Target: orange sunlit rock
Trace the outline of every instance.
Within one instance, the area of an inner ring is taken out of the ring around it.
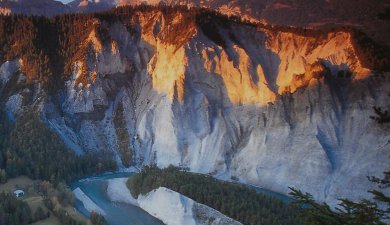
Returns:
[[[286,89],[297,90],[293,83],[294,77],[298,74],[304,74],[308,66],[315,63],[319,60],[334,66],[338,66],[347,65],[356,75],[356,79],[364,78],[369,72],[369,70],[362,67],[354,51],[350,38],[350,34],[342,32],[334,33],[330,33],[326,38],[318,39],[311,37],[305,37],[290,33],[280,32],[275,35],[268,35],[267,47],[277,54],[281,60],[277,77],[277,84],[279,87],[279,94],[282,94]]]
[[[151,60],[148,67],[148,71],[152,78],[153,83],[153,87],[156,91],[167,94],[168,96],[173,97],[174,93],[174,88],[175,84],[177,85],[178,95],[179,100],[181,101],[183,97],[184,89],[183,85],[183,81],[185,74],[185,65],[187,65],[187,62],[184,48],[180,48],[176,50],[176,46],[170,45],[164,45],[157,41],[157,51]]]

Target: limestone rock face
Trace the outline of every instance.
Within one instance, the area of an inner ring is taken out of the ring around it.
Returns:
[[[189,198],[169,189],[161,187],[144,195],[140,195],[137,200],[138,205],[147,212],[152,215],[161,220],[168,225],[180,225],[184,224],[191,225],[204,225],[208,224],[217,225],[215,224],[224,225],[242,225],[242,224],[226,216],[214,209],[196,202]]]
[[[273,31],[233,23],[229,26],[214,26],[217,37],[193,22],[189,22],[181,12],[168,17],[160,12],[152,11],[133,15],[130,28],[120,23],[101,23],[110,41],[102,42],[93,31],[81,45],[91,45],[87,60],[74,62],[73,71],[66,82],[64,91],[59,93],[59,106],[55,107],[51,97],[40,99],[42,117],[70,148],[79,153],[110,149],[115,153],[119,166],[123,169],[121,149],[119,143],[128,143],[134,165],[139,166],[155,163],[162,168],[171,165],[189,167],[191,171],[212,174],[223,179],[228,179],[232,176],[238,177],[241,182],[264,187],[283,193],[288,193],[288,186],[296,187],[311,193],[320,201],[326,201],[333,204],[339,196],[357,199],[365,197],[372,184],[366,180],[366,175],[380,175],[389,164],[388,151],[389,128],[377,124],[368,118],[373,114],[372,106],[389,107],[388,95],[390,88],[388,76],[374,76],[370,70],[363,67],[356,53],[349,33],[341,32],[330,33],[320,38],[298,35],[291,32]],[[4,69],[10,66],[3,65],[0,70],[0,77],[8,77]],[[17,97],[12,97],[10,106],[18,105]],[[182,33],[175,32],[180,26]],[[88,74],[83,74],[87,67]]]

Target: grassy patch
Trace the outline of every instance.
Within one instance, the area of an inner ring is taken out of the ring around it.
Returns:
[[[71,219],[81,224],[86,224],[88,220],[81,214],[76,211],[68,202],[72,202],[59,198],[62,196],[72,194],[69,190],[64,188],[60,186],[57,188],[53,188],[49,182],[34,181],[26,176],[20,176],[20,177],[9,179],[7,183],[0,185],[0,193],[4,192],[13,195],[13,191],[20,189],[25,191],[25,196],[17,199],[18,200],[28,204],[34,225],[43,225],[47,224],[54,225],[62,225],[64,224],[62,220],[56,216],[52,209],[49,209],[45,203],[45,199],[50,199],[55,201],[53,202],[58,202],[55,206],[55,210],[64,210],[69,217]],[[41,210],[43,215],[42,219],[37,219],[36,215],[38,210]],[[59,201],[66,202],[65,204],[59,202]]]
[[[10,179],[4,184],[0,184],[0,192],[12,193],[17,189],[24,189],[27,187],[32,185],[33,183],[33,181],[29,178],[25,176],[18,176],[20,177]]]

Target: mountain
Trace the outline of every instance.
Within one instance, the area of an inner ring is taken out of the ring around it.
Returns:
[[[37,15],[48,16],[54,16],[63,14],[68,13],[86,13],[103,11],[111,9],[116,6],[116,2],[113,0],[75,0],[67,4],[66,5],[58,1],[52,0],[2,0],[0,3],[0,14],[6,15],[11,14]]]
[[[162,7],[125,7],[103,14],[87,17],[77,15],[48,19],[42,18],[30,23],[24,23],[29,18],[0,18],[0,25],[10,30],[2,33],[1,51],[0,84],[2,107],[15,122],[28,112],[38,114],[43,122],[73,151],[80,155],[111,150],[120,168],[153,164],[163,167],[171,165],[187,167],[192,171],[212,174],[222,179],[238,178],[241,182],[263,187],[283,193],[288,193],[288,185],[313,193],[317,200],[333,203],[341,196],[356,199],[367,196],[372,184],[366,179],[366,175],[379,175],[389,166],[388,149],[385,144],[389,138],[388,126],[380,126],[368,118],[373,114],[372,106],[389,107],[388,95],[390,88],[388,73],[375,72],[389,69],[389,50],[378,45],[362,33],[346,28],[319,31],[248,23],[204,10],[188,9],[184,7],[166,8]],[[33,28],[15,29],[22,22]]]
[[[194,7],[203,7],[216,10],[227,15],[234,15],[255,21],[259,20],[267,23],[288,26],[317,28],[341,26],[353,26],[358,28],[369,34],[372,38],[385,44],[390,45],[389,37],[390,35],[390,23],[385,19],[380,19],[380,15],[390,8],[388,1],[384,0],[373,1],[359,0],[355,1],[347,0],[340,1],[336,0],[314,0],[310,1],[306,0],[210,0],[206,1],[194,0],[165,0],[164,3],[174,5],[184,5]],[[120,0],[118,6],[139,4],[143,2],[149,4],[158,4],[161,0]]]
[[[67,4],[71,9],[72,12],[81,13],[97,12],[102,11],[108,10],[113,8],[117,5],[116,4],[114,0],[75,0]]]
[[[35,15],[46,16],[52,16],[69,12],[69,9],[65,5],[60,2],[52,0],[0,0],[0,14],[4,15],[15,14]]]
[[[0,3],[0,14],[9,14],[13,13],[17,14],[38,15],[52,16],[72,12],[83,13],[104,11],[120,6],[145,4],[156,5],[160,3],[171,5],[182,5],[190,7],[203,7],[215,10],[227,15],[236,15],[252,21],[261,21],[265,23],[297,27],[324,28],[343,26],[353,26],[365,32],[373,39],[384,44],[389,45],[390,27],[387,17],[381,17],[381,15],[385,15],[390,6],[386,0],[369,1],[361,0],[354,1],[350,0],[345,1],[331,0],[315,0],[311,1],[303,0],[232,0],[210,0],[206,1],[194,0],[89,0],[75,0],[65,5],[59,2],[52,0],[2,0]]]

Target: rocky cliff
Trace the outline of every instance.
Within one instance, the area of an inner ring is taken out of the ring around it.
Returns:
[[[205,205],[196,202],[189,198],[171,190],[163,187],[161,187],[148,193],[144,196],[140,195],[136,200],[138,205],[147,212],[164,222],[164,224],[173,225],[183,225],[181,224],[196,225],[216,224],[225,225],[241,225],[243,224],[230,218],[216,210]]]
[[[73,60],[71,73],[63,82],[63,87],[54,93],[46,92],[38,82],[33,82],[25,88],[14,88],[28,80],[23,70],[24,62],[16,58],[3,64],[0,69],[0,82],[5,109],[11,118],[16,118],[28,110],[36,110],[48,126],[61,137],[68,147],[79,154],[110,149],[114,152],[119,166],[123,169],[132,165],[139,166],[155,163],[162,168],[171,165],[189,167],[191,171],[212,174],[223,179],[238,178],[241,182],[259,186],[283,193],[288,193],[288,186],[296,187],[313,194],[318,200],[333,203],[341,196],[356,199],[368,196],[367,190],[372,187],[366,175],[380,175],[389,165],[388,151],[389,127],[381,126],[368,118],[373,114],[372,106],[389,107],[389,96],[390,86],[387,74],[378,75],[364,65],[357,53],[357,47],[352,34],[346,31],[332,31],[319,35],[314,35],[232,21],[211,15],[184,11],[167,12],[163,10],[155,9],[144,11],[140,10],[119,20],[110,21],[104,17],[94,18],[93,29],[79,44],[81,49],[87,49],[83,59]]]

